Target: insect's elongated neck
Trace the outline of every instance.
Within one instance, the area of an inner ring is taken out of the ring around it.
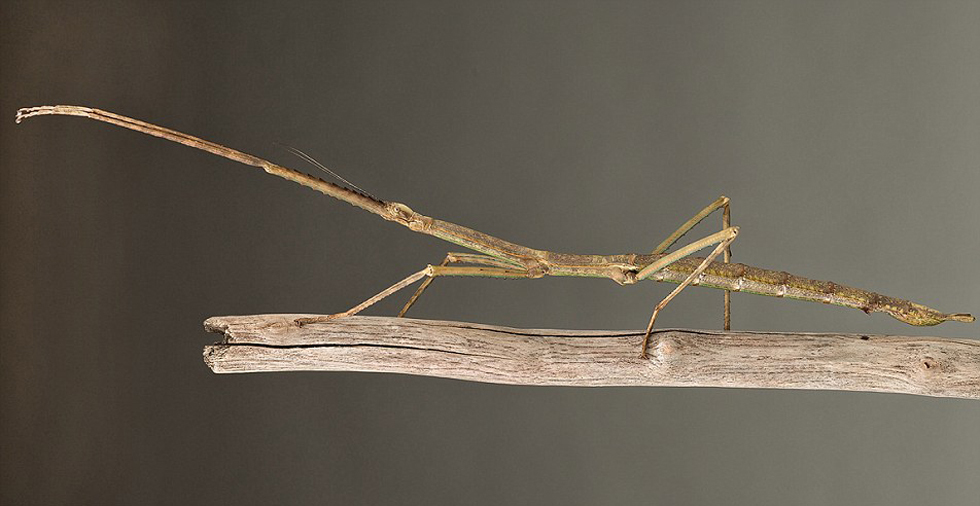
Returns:
[[[636,282],[636,273],[643,267],[664,255],[640,255],[636,254],[598,255],[559,253],[531,248],[504,240],[494,236],[457,224],[424,216],[413,211],[403,204],[390,203],[403,213],[401,218],[395,220],[418,232],[433,236],[477,252],[501,259],[528,271],[528,277],[535,278],[547,275],[593,277],[609,278],[621,284],[631,284]]]

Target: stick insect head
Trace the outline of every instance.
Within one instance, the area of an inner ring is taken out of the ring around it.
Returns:
[[[386,202],[386,208],[388,215],[386,219],[399,223],[414,231],[419,232],[426,228],[430,219],[414,211],[408,205],[398,202]]]

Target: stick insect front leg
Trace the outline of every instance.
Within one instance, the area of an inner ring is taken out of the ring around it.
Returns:
[[[738,227],[730,227],[704,238],[663,257],[642,269],[637,275],[637,280],[645,279],[674,262],[710,245],[717,244],[715,248],[684,281],[662,300],[655,308],[645,332],[641,350],[640,357],[645,359],[650,336],[658,314],[673,298],[700,276],[711,262],[728,247],[738,234]]]
[[[445,258],[439,266],[443,267],[450,263],[467,263],[484,265],[508,269],[521,268],[518,264],[512,263],[487,255],[468,253],[461,253],[449,252]],[[432,276],[424,280],[396,317],[404,317],[407,312],[414,304],[434,279]]]
[[[730,208],[730,199],[725,196],[720,196],[717,200],[707,206],[693,217],[683,224],[652,251],[653,254],[660,254],[664,253],[675,243],[689,231],[715,211],[719,209],[723,209],[722,223],[722,229],[728,229],[731,225]],[[731,292],[725,289],[724,296],[724,330],[728,331],[731,327]],[[731,259],[731,246],[725,248],[723,258],[723,263],[729,263]]]
[[[528,277],[528,271],[523,269],[495,267],[462,267],[446,266],[445,260],[442,265],[436,266],[428,265],[423,269],[407,277],[359,304],[341,313],[298,318],[294,320],[297,325],[302,325],[325,322],[340,318],[354,315],[396,292],[423,278],[430,282],[434,277],[445,276],[456,276],[489,277],[509,279],[519,279]],[[420,291],[417,291],[412,300],[416,299]]]

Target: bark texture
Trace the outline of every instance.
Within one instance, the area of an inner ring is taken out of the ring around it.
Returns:
[[[646,360],[638,357],[643,331],[587,331],[511,328],[459,322],[386,317],[348,317],[324,323],[295,326],[293,319],[304,315],[280,314],[212,317],[205,321],[206,330],[224,334],[224,341],[204,348],[204,362],[216,373],[291,371],[352,371],[398,373],[517,385],[597,386],[672,386],[766,388],[889,392],[945,397],[980,399],[980,341],[879,335],[754,332],[665,329],[655,331]]]

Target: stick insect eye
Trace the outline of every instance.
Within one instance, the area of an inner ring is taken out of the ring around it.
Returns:
[[[408,206],[402,203],[396,202],[391,202],[389,205],[389,210],[394,217],[399,221],[410,222],[417,214]]]
[[[393,207],[397,213],[406,217],[412,216],[415,212],[408,206],[402,203],[394,202]]]

